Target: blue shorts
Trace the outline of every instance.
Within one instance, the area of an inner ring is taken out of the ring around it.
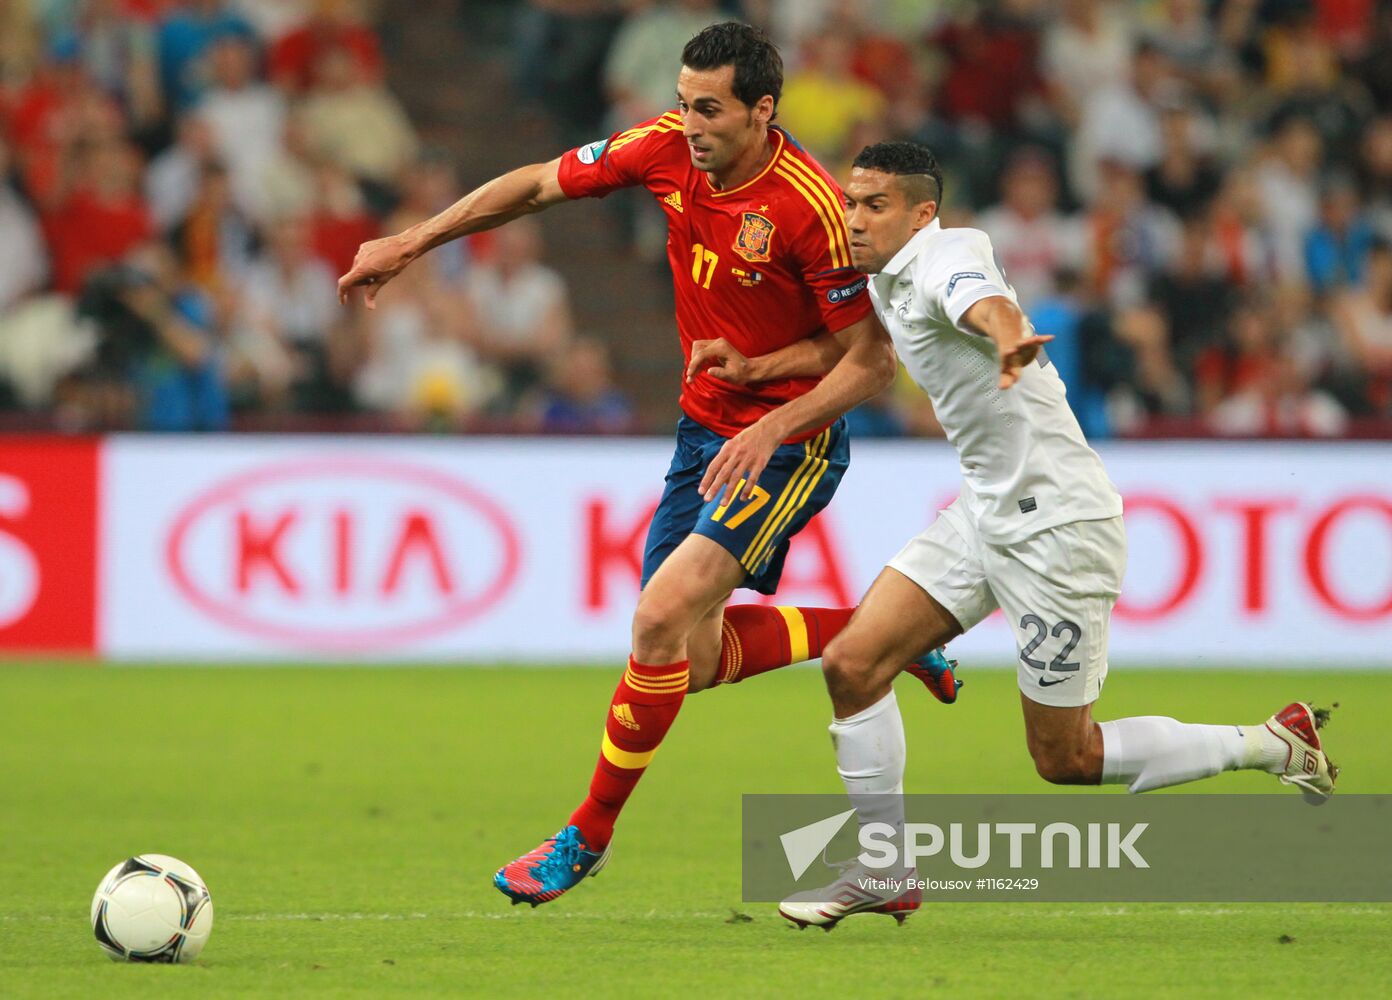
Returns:
[[[791,537],[829,503],[849,464],[849,435],[843,418],[804,443],[780,445],[761,475],[751,500],[730,499],[705,502],[698,489],[704,473],[727,440],[684,415],[678,423],[675,453],[666,477],[664,493],[651,523],[644,550],[641,582],[645,587],[663,561],[690,533],[700,534],[717,542],[738,560],[747,572],[742,587],[772,595],[778,586]]]

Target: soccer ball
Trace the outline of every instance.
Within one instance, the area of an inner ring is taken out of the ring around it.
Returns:
[[[202,950],[210,934],[214,915],[210,894],[202,878],[192,867],[170,856],[145,853],[122,862],[111,869],[99,885],[92,902],[91,919],[96,940],[113,960],[155,963],[179,963],[193,961]]]

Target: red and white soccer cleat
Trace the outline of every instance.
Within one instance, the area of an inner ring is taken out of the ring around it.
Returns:
[[[1284,769],[1277,772],[1281,782],[1298,786],[1305,800],[1312,804],[1323,804],[1334,792],[1339,768],[1329,760],[1324,751],[1318,730],[1328,723],[1330,715],[1329,709],[1313,709],[1306,703],[1295,701],[1268,719],[1265,725],[1269,732],[1286,744],[1288,753]]]
[[[916,877],[913,871],[895,876],[875,871],[854,863],[834,882],[827,886],[796,894],[779,905],[779,914],[802,929],[813,925],[829,932],[842,918],[861,913],[880,913],[892,916],[900,925],[921,906],[922,890],[906,881]]]

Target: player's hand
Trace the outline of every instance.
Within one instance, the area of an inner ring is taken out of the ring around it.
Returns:
[[[753,367],[749,359],[723,338],[693,341],[690,360],[686,372],[686,382],[690,384],[701,371],[711,376],[740,386],[751,382]]]
[[[400,236],[390,236],[364,243],[360,247],[350,268],[338,281],[338,296],[341,304],[346,304],[354,287],[364,287],[364,302],[369,309],[375,309],[375,300],[382,287],[403,270],[417,256]]]
[[[1000,375],[999,386],[1002,390],[1010,388],[1018,381],[1019,375],[1024,366],[1034,361],[1043,345],[1055,338],[1051,335],[1031,335],[1010,344],[998,342],[997,346],[1000,358]]]
[[[720,497],[721,504],[731,502],[735,497],[734,491],[744,484],[738,496],[745,500],[752,498],[755,485],[782,440],[777,431],[769,423],[761,419],[726,442],[707,469],[701,483],[700,492],[707,502]]]

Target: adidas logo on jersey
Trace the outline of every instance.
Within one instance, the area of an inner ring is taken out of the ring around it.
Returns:
[[[679,191],[674,191],[662,199],[664,203],[672,207],[679,213],[683,213],[684,209],[681,196]]]
[[[619,723],[626,728],[633,731],[638,731],[641,727],[634,718],[629,704],[624,703],[612,707],[612,714]]]

